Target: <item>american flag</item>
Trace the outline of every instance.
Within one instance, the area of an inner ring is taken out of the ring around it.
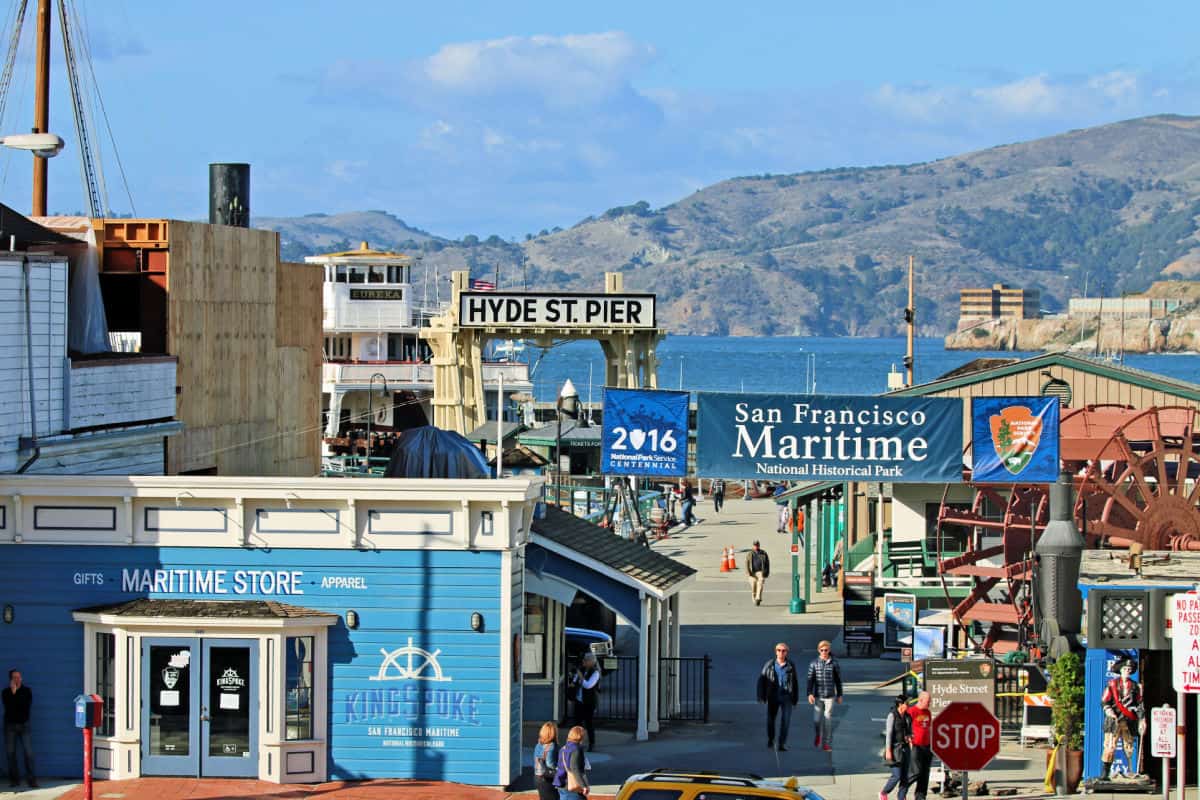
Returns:
[[[495,291],[496,287],[495,283],[490,281],[472,278],[469,282],[469,289],[476,291]]]

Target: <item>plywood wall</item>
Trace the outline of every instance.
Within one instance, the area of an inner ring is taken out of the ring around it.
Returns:
[[[168,473],[211,470],[223,475],[315,475],[319,469],[319,438],[313,428],[319,424],[321,320],[320,269],[279,263],[278,235],[274,232],[172,220],[169,229],[168,310],[168,351],[179,357],[177,415],[186,427],[168,444]]]

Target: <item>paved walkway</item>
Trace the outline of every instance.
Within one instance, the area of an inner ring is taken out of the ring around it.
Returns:
[[[631,731],[598,726],[599,751],[590,755],[596,799],[613,795],[628,775],[660,767],[740,771],[780,778],[795,776],[829,800],[875,798],[886,775],[881,762],[883,720],[895,691],[873,688],[902,671],[896,660],[847,658],[840,644],[841,600],[832,589],[815,594],[807,614],[790,614],[790,536],[775,533],[776,507],[770,499],[731,499],[719,515],[706,500],[698,506],[699,523],[689,529],[675,528],[670,538],[653,543],[654,549],[699,569],[699,574],[683,593],[681,641],[684,656],[712,655],[710,722],[667,725],[647,742],[636,742]],[[846,702],[837,708],[832,754],[814,748],[808,706],[800,704],[793,718],[787,753],[766,750],[765,711],[754,699],[755,678],[778,640],[789,642],[795,662],[803,671],[821,639],[833,640],[846,680]],[[96,800],[261,797],[302,798],[367,798],[493,800],[510,797],[533,797],[529,769],[512,792],[418,781],[379,781],[287,786],[236,780],[154,779],[97,783]],[[1045,749],[1007,746],[991,767],[971,779],[985,779],[992,788],[1015,788],[1021,796],[1041,796]],[[745,554],[756,537],[773,560],[761,607],[755,606],[743,571]],[[22,792],[24,796],[82,798],[78,787]],[[722,547],[736,547],[738,572],[722,573],[719,568]]]

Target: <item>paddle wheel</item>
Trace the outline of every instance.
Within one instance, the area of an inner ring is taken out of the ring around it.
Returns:
[[[1092,406],[1065,412],[1060,423],[1060,452],[1063,468],[1075,478],[1074,518],[1090,547],[1127,548],[1136,542],[1146,549],[1200,549],[1200,443],[1194,436],[1200,412],[1191,407],[1167,407],[1136,410],[1121,406]],[[1048,486],[974,483],[967,479],[971,501],[953,502],[951,486],[946,486],[938,516],[937,537],[939,573],[955,618],[971,634],[975,622],[987,626],[980,646],[999,654],[1025,645],[1034,629],[1033,548],[1049,517]],[[970,592],[960,600],[951,599],[951,577],[970,577]]]

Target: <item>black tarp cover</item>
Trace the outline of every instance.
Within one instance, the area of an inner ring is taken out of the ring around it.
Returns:
[[[479,449],[461,434],[439,429],[433,426],[423,426],[404,431],[394,447],[385,475],[390,478],[448,478],[467,479],[490,478],[491,474],[486,459]]]

